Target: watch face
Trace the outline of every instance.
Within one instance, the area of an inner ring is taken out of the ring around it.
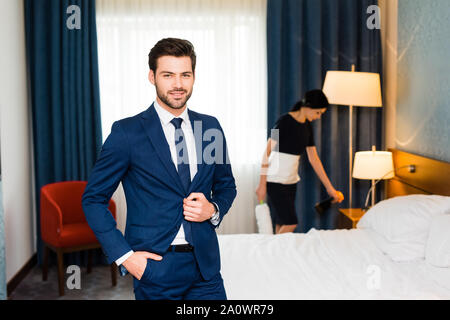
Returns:
[[[212,203],[214,207],[215,210],[210,219],[217,219],[218,215],[218,207],[216,203]]]

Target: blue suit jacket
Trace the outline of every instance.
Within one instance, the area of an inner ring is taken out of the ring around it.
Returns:
[[[147,110],[135,116],[115,122],[91,173],[82,200],[83,209],[88,223],[94,232],[101,245],[109,263],[112,263],[130,250],[152,252],[163,255],[174,239],[184,218],[183,211],[183,199],[193,192],[202,192],[210,202],[215,202],[220,210],[220,222],[231,206],[236,194],[236,187],[226,150],[226,143],[221,126],[216,118],[188,110],[189,117],[194,131],[201,125],[202,133],[209,129],[214,129],[222,134],[224,152],[212,152],[215,162],[205,162],[202,156],[208,145],[201,137],[196,137],[196,145],[197,159],[202,159],[197,172],[188,190],[184,189],[170,154],[169,146],[166,140],[159,118],[152,104]],[[208,220],[200,223],[191,222],[194,251],[203,279],[209,280],[220,271],[220,259],[218,242],[214,225]],[[116,223],[108,209],[108,201],[122,180],[127,203],[127,216],[125,236],[116,228]]]

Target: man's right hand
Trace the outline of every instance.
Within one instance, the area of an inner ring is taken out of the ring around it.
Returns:
[[[131,274],[137,279],[140,280],[145,270],[147,263],[147,259],[151,259],[159,261],[162,260],[162,256],[157,255],[157,254],[144,251],[135,251],[129,258],[125,260],[122,264],[128,271]]]

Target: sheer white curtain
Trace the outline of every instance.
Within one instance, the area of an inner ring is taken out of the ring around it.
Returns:
[[[219,233],[249,233],[257,231],[254,210],[256,203],[254,191],[259,180],[259,167],[266,140],[267,96],[266,45],[266,0],[97,0],[96,5],[103,136],[104,140],[109,135],[112,123],[116,120],[136,114],[148,108],[155,98],[155,90],[148,80],[148,52],[158,40],[167,37],[187,39],[193,43],[197,55],[196,78],[192,98],[187,102],[190,109],[217,117],[223,127],[227,140],[231,163],[237,186],[237,196],[232,207],[219,229]],[[126,205],[122,187],[113,196],[118,205],[118,225],[123,231],[126,215]]]

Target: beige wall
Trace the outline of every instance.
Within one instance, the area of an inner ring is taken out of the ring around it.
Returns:
[[[29,115],[27,91],[23,1],[13,0],[3,0],[0,12],[0,39],[2,46],[0,61],[0,123],[2,179],[4,216],[6,263],[6,281],[10,280],[24,265],[36,251],[35,246],[35,220],[33,212],[32,190],[31,147],[31,142],[29,126]]]
[[[383,57],[383,97],[384,103],[383,142],[385,148],[395,148],[396,144],[396,112],[397,90],[397,42],[398,30],[397,26],[398,20],[398,0],[379,0],[379,4],[381,12],[381,30]]]

